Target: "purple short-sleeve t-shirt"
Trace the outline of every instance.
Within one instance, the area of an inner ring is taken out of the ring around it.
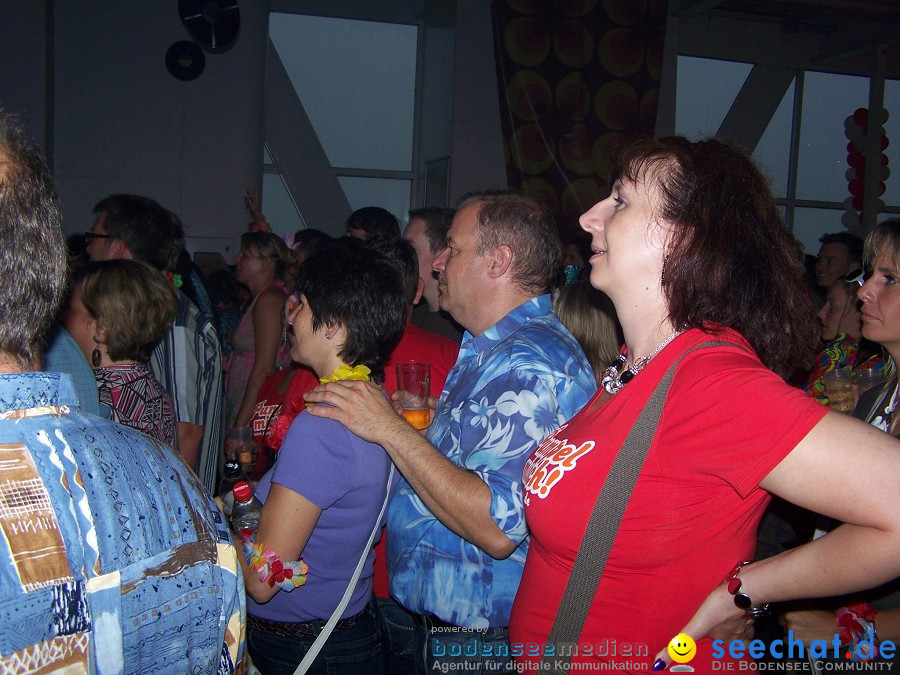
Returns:
[[[295,491],[322,509],[322,513],[302,555],[309,568],[306,584],[290,592],[279,591],[268,603],[258,604],[248,597],[248,613],[261,618],[285,622],[300,622],[329,618],[345,591],[384,501],[390,461],[381,446],[367,442],[354,435],[338,422],[314,416],[303,410],[294,420],[285,438],[275,466],[266,473],[256,488],[256,496],[265,503],[272,481]],[[350,602],[341,616],[350,617],[362,611],[371,596],[374,554],[371,549]]]

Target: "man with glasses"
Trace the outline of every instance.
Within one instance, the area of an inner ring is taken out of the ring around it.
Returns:
[[[185,294],[176,289],[180,306],[173,328],[155,349],[151,361],[152,372],[174,398],[178,420],[179,450],[183,458],[210,491],[215,490],[221,443],[222,409],[222,365],[220,344],[215,329],[208,319]],[[183,232],[177,217],[152,199],[135,195],[122,194],[109,196],[93,207],[97,218],[90,232],[86,233],[87,252],[91,260],[134,259],[149,265],[163,272],[170,271],[181,251]]]

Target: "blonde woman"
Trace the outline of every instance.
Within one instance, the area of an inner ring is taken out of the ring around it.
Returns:
[[[286,268],[295,261],[294,254],[278,236],[268,232],[247,232],[241,236],[241,248],[235,259],[237,281],[247,285],[252,293],[252,299],[230,337],[233,350],[229,360],[225,384],[225,411],[226,429],[247,424],[252,414],[260,386],[275,370],[289,362],[287,344],[282,342],[283,324],[282,314],[287,296],[287,290],[282,281]]]
[[[868,276],[856,294],[861,302],[862,336],[880,345],[888,355],[887,371],[888,375],[884,384],[871,389],[861,396],[854,412],[855,417],[895,436],[900,435],[900,388],[896,366],[900,356],[900,220],[896,218],[882,222],[871,231],[865,241],[865,262]],[[851,597],[825,599],[818,609],[788,612],[785,616],[786,628],[794,631],[795,636],[807,642],[817,639],[832,639],[835,634],[841,634],[843,644],[852,644],[873,636],[876,647],[882,641],[900,642],[900,577],[870,591]]]
[[[591,286],[589,280],[583,280],[562,288],[554,303],[554,310],[560,320],[579,343],[588,359],[596,380],[599,385],[604,369],[615,360],[624,341],[622,330],[617,318],[614,305],[607,295]]]

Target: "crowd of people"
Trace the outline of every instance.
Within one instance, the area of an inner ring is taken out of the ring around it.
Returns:
[[[638,673],[689,664],[698,673],[749,666],[754,629],[769,618],[805,642],[837,640],[856,661],[888,660],[900,635],[900,509],[898,445],[900,329],[900,220],[885,220],[863,240],[847,232],[825,235],[811,276],[779,215],[766,180],[745,152],[717,140],[637,139],[624,144],[611,161],[611,193],[580,217],[581,234],[562,244],[553,218],[537,199],[510,190],[469,193],[455,208],[410,210],[406,227],[386,209],[368,206],[352,213],[340,239],[309,229],[282,238],[271,232],[253,189],[245,195],[253,218],[231,269],[206,282],[184,251],[185,229],[176,215],[146,196],[113,195],[98,202],[82,262],[69,265],[53,177],[14,116],[0,114],[0,319],[0,484],[0,608],[0,670],[18,672],[67,667],[92,672],[422,673],[461,668],[475,672],[552,671],[604,667]],[[257,528],[231,533],[215,497],[232,430],[245,429],[257,447],[248,478],[262,507]],[[815,528],[758,560],[761,521],[773,497],[814,515]],[[429,424],[418,430],[401,415],[397,363],[430,363]],[[845,369],[850,381],[880,373],[882,381],[858,396],[855,418],[830,409],[829,377]]]

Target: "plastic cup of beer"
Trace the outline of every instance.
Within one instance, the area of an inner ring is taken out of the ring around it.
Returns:
[[[834,411],[847,414],[853,412],[855,404],[851,373],[849,368],[836,368],[825,373],[823,380],[830,407]]]
[[[856,370],[857,384],[857,399],[861,396],[868,390],[876,386],[883,384],[885,380],[885,371],[883,367],[881,368],[862,368]]]
[[[430,423],[430,410],[428,406],[428,398],[430,394],[430,363],[418,361],[409,361],[396,364],[397,386],[399,394],[399,400],[403,409],[402,414],[413,427],[420,430],[427,428]]]

